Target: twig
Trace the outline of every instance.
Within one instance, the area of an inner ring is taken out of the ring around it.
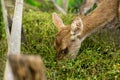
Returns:
[[[58,9],[56,10],[59,10],[62,14],[66,15],[68,13],[66,11],[56,4],[54,0],[51,0],[56,8]]]
[[[4,20],[6,33],[8,46],[9,48],[10,42],[10,36],[9,27],[7,26],[9,26],[8,22],[8,18],[6,17],[8,17],[7,10],[6,11],[4,0],[1,0],[2,9],[3,17]]]

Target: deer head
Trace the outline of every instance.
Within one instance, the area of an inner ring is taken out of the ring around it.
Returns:
[[[53,22],[56,27],[57,27],[58,31],[57,36],[56,34],[56,38],[54,44],[55,48],[57,52],[56,57],[58,59],[65,59],[69,57],[70,58],[75,58],[80,47],[81,43],[84,39],[84,37],[82,37],[83,25],[82,21],[80,17],[75,18],[75,19],[70,26],[68,26],[64,25],[63,21],[62,20],[56,13],[53,13]]]

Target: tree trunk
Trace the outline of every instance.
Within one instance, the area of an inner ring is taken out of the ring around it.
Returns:
[[[22,14],[23,4],[23,0],[16,0],[15,9],[13,20],[12,29],[10,41],[10,44],[8,46],[8,51],[7,56],[9,56],[11,54],[20,54],[20,50],[21,40],[21,33],[22,19]],[[10,65],[9,64],[8,60],[7,59],[6,65],[4,77],[4,80],[13,80],[13,76]]]

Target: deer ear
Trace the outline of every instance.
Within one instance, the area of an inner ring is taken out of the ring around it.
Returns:
[[[80,17],[78,17],[72,22],[71,27],[71,34],[73,39],[79,35],[81,35],[81,34],[83,30],[83,23]]]
[[[64,26],[65,28],[65,26],[61,18],[55,13],[53,13],[52,17],[54,25],[58,28],[59,32]]]

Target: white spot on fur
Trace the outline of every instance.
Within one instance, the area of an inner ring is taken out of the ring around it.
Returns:
[[[81,19],[82,18],[77,18],[79,19],[74,20],[72,24],[71,25],[71,33],[70,31],[71,35],[71,40],[75,40],[75,38],[79,35],[81,35],[81,32],[83,29],[83,23]],[[78,34],[75,34],[75,30],[79,27],[80,27],[80,31],[81,30]],[[76,25],[80,23],[80,26]]]

